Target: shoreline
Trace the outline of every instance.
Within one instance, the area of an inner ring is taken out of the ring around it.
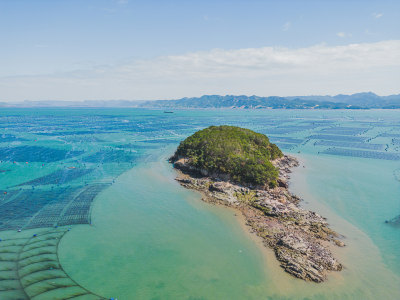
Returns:
[[[254,190],[227,182],[222,181],[217,178],[202,177],[191,167],[178,162],[173,165],[178,172],[177,181],[186,188],[198,191],[202,196],[204,202],[220,205],[233,209],[236,217],[242,228],[263,251],[265,260],[274,254],[276,263],[288,273],[293,276],[304,280],[318,283],[326,280],[327,274],[336,271],[341,271],[343,267],[333,256],[332,252],[334,244],[340,247],[346,246],[341,240],[342,236],[330,229],[325,219],[314,212],[305,209],[300,206],[301,199],[290,192],[288,182],[290,178],[291,169],[300,165],[296,158],[285,155],[282,159],[278,159],[274,163],[279,170],[279,177],[280,187],[268,191]]]
[[[259,285],[253,289],[258,296],[250,299],[261,299],[266,297],[291,299],[318,299],[323,296],[327,299],[354,298],[375,299],[378,295],[386,299],[396,298],[398,286],[392,284],[377,292],[374,283],[379,282],[382,287],[391,282],[398,283],[397,277],[393,277],[379,260],[379,252],[365,234],[344,220],[327,207],[321,206],[320,202],[315,203],[319,198],[309,194],[305,184],[304,174],[311,171],[309,158],[301,155],[299,161],[306,164],[307,169],[298,168],[293,171],[289,189],[305,199],[302,205],[318,212],[327,217],[334,228],[340,232],[346,233],[347,246],[343,248],[333,247],[335,256],[347,267],[341,272],[331,272],[326,282],[320,284],[298,280],[282,270],[274,255],[273,250],[264,246],[260,237],[250,232],[248,226],[243,222],[244,218],[237,210],[226,206],[222,208],[218,204],[218,209],[201,200],[201,194],[196,191],[183,189],[180,193],[186,191],[182,197],[185,202],[194,207],[196,211],[206,209],[219,217],[224,210],[223,216],[229,215],[236,224],[240,225],[240,233],[246,236],[256,247],[260,255],[256,257],[265,275]],[[104,294],[108,291],[118,290],[118,288],[104,289],[98,287],[96,283],[87,282],[86,277],[90,276],[90,271],[80,275],[81,268],[76,267],[76,262],[62,261],[67,258],[66,254],[71,248],[71,240],[75,245],[83,240],[98,247],[95,237],[101,233],[88,231],[83,227],[73,229],[71,236],[67,237],[68,241],[63,241],[62,248],[66,246],[62,251],[61,261],[74,278],[92,290]],[[172,168],[171,164],[167,162],[168,155],[162,152],[153,163],[157,164],[149,169],[148,161],[140,165],[146,174],[151,171],[149,179],[156,175],[158,183],[160,179],[167,184],[169,190],[181,190],[179,183],[175,179],[178,171]],[[115,195],[109,193],[109,196],[102,197],[96,205],[95,213],[98,224],[90,229],[108,228],[110,221],[103,225],[98,210],[110,203],[115,202]],[[129,176],[137,171],[136,167],[123,176]],[[301,188],[305,187],[306,192],[301,192],[295,189],[296,185]],[[120,220],[114,219],[114,224],[119,224]],[[378,275],[371,274],[370,270],[374,270]],[[102,216],[111,217],[108,212]],[[123,181],[129,182],[133,181],[122,178]],[[109,238],[107,234],[102,234],[103,237]],[[118,243],[117,240],[113,240],[112,244]],[[107,247],[106,254],[110,251]],[[259,297],[261,293],[264,297]]]

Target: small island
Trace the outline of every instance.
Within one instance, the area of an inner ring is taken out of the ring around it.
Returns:
[[[300,199],[288,191],[288,179],[292,168],[300,165],[295,158],[283,154],[278,147],[270,142],[267,136],[247,129],[233,126],[212,126],[199,131],[182,141],[170,161],[179,172],[177,180],[184,187],[196,190],[202,193],[204,201],[212,203],[225,205],[240,210],[252,231],[262,238],[264,245],[272,249],[284,270],[294,276],[307,281],[321,282],[325,280],[328,272],[342,270],[342,266],[333,256],[329,248],[331,243],[340,246],[344,246],[338,234],[328,227],[327,220],[314,212],[303,209],[299,205]]]

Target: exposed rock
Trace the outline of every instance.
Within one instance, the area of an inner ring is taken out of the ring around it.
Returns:
[[[286,180],[279,178],[277,181],[279,187],[281,187],[288,188],[288,184]]]
[[[393,226],[400,227],[400,215],[390,220],[384,222],[387,223]]]
[[[328,227],[326,219],[314,212],[303,209],[299,206],[300,199],[289,192],[287,183],[290,177],[291,169],[299,165],[298,161],[293,157],[285,156],[272,162],[279,170],[278,187],[271,189],[256,189],[231,183],[224,174],[206,174],[201,170],[194,169],[186,159],[182,158],[175,162],[174,167],[182,171],[176,179],[185,187],[197,190],[203,193],[205,202],[217,203],[237,208],[241,211],[252,231],[262,238],[266,246],[272,248],[285,271],[296,277],[309,281],[320,282],[325,280],[328,271],[340,271],[343,267],[333,256],[325,241],[341,247],[345,244],[338,239],[339,235]]]

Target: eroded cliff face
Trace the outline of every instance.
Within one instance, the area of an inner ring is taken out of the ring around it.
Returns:
[[[328,227],[326,219],[314,212],[303,209],[299,206],[300,199],[289,192],[287,183],[291,172],[291,168],[298,166],[298,161],[294,157],[285,156],[272,162],[279,170],[278,187],[272,189],[257,187],[247,187],[229,182],[229,176],[222,174],[210,174],[205,170],[198,170],[190,165],[190,161],[182,157],[174,163],[174,167],[180,170],[177,180],[185,187],[200,191],[203,195],[203,201],[217,203],[237,208],[242,212],[251,231],[263,239],[264,245],[274,250],[276,257],[280,262],[283,269],[294,276],[308,281],[321,282],[326,280],[326,276],[329,271],[340,271],[342,266],[333,255],[329,249],[330,245],[344,246],[338,234]]]

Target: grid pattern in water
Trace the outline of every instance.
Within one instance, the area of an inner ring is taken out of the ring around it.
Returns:
[[[70,278],[61,265],[59,261],[57,250],[60,239],[68,232],[68,228],[55,228],[33,234],[29,237],[19,237],[2,240],[0,250],[0,299],[86,299],[91,300],[104,298],[89,291]]]

